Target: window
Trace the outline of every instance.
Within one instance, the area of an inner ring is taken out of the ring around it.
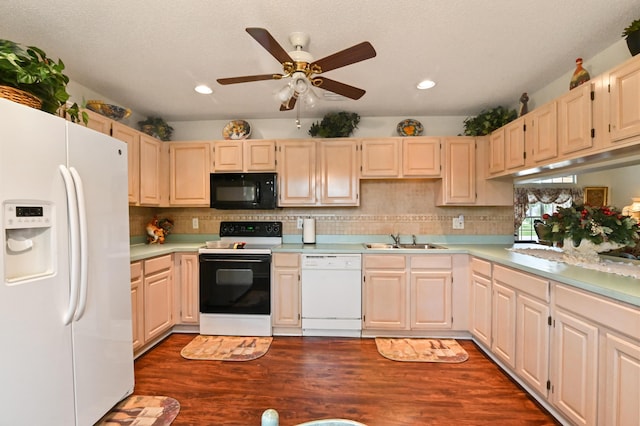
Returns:
[[[517,241],[528,241],[537,242],[538,240],[534,227],[534,221],[537,219],[542,220],[542,216],[546,213],[552,215],[558,207],[570,207],[572,203],[572,199],[570,199],[563,203],[543,203],[539,201],[529,205],[526,213],[521,225],[518,229],[514,239]]]

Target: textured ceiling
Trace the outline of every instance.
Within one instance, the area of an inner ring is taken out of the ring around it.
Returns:
[[[281,81],[265,81],[223,86],[216,83],[217,78],[282,72],[280,64],[244,31],[246,27],[265,27],[286,50],[293,50],[287,38],[293,31],[304,31],[312,38],[307,49],[316,60],[366,40],[372,43],[378,54],[375,58],[325,73],[328,78],[367,90],[361,100],[323,101],[313,110],[300,109],[301,117],[319,117],[329,110],[351,110],[363,116],[389,116],[474,115],[486,107],[514,104],[523,91],[534,92],[573,68],[575,57],[589,58],[620,40],[620,35],[625,26],[640,15],[639,0],[367,0],[282,1],[278,0],[145,0],[77,0],[55,1],[31,0],[0,0],[0,37],[42,48],[50,57],[63,59],[71,79],[142,115],[159,115],[170,121],[247,118],[294,118],[296,111],[280,112],[274,93],[285,84]],[[437,81],[435,89],[418,91],[414,86],[425,77]],[[209,84],[215,93],[205,96],[194,93],[194,85]]]

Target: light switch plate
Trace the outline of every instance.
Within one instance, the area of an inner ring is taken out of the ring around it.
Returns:
[[[198,218],[192,218],[192,225],[193,229],[198,229],[199,227],[199,222]]]
[[[454,217],[452,223],[452,228],[455,229],[464,229],[464,217],[465,216],[461,215],[458,217]]]

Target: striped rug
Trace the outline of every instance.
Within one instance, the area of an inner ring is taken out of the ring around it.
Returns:
[[[396,361],[458,363],[468,360],[468,353],[460,346],[456,340],[451,339],[397,338],[376,338],[375,340],[378,351],[383,357]]]

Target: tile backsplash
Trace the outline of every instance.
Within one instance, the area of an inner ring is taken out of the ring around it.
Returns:
[[[145,235],[145,226],[155,214],[160,218],[166,217],[174,220],[173,234],[218,234],[220,221],[237,220],[249,220],[282,221],[284,235],[301,234],[296,225],[298,217],[316,217],[316,234],[321,235],[347,235],[386,234],[394,233],[424,235],[513,235],[513,207],[438,207],[434,205],[436,185],[435,181],[423,180],[365,180],[361,182],[360,198],[362,204],[358,207],[348,207],[286,208],[266,211],[232,210],[218,210],[207,208],[174,208],[130,207],[130,232],[132,237]],[[465,220],[465,229],[452,229],[452,219],[464,214]],[[198,218],[198,229],[192,229],[193,218]]]

